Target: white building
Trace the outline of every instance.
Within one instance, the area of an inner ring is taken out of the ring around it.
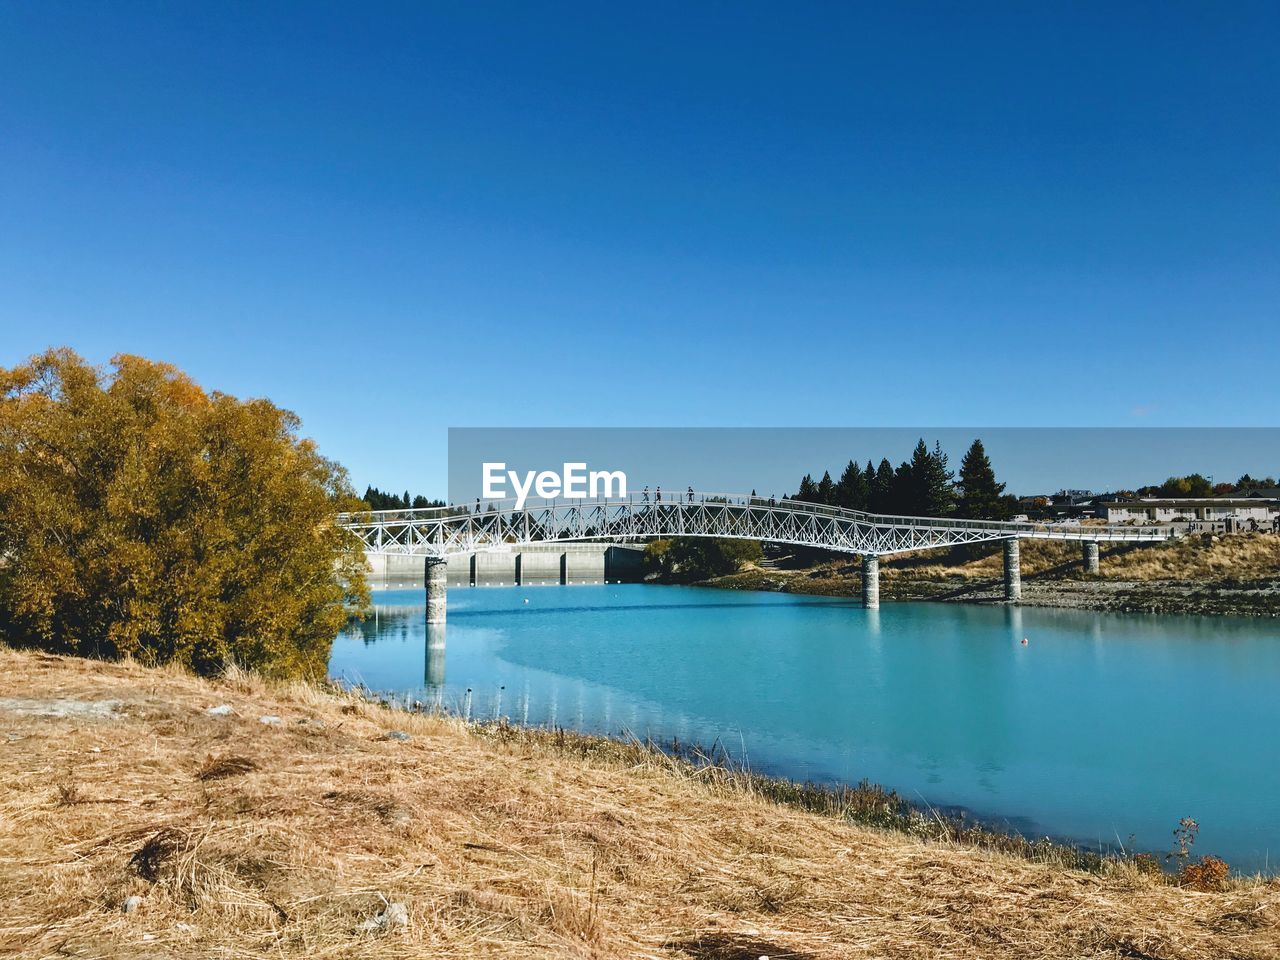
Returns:
[[[1280,517],[1280,500],[1252,498],[1211,497],[1207,498],[1143,498],[1130,500],[1104,501],[1097,504],[1100,515],[1110,523],[1162,524],[1181,522],[1222,524],[1233,521],[1249,528],[1254,521],[1259,528],[1271,529]]]

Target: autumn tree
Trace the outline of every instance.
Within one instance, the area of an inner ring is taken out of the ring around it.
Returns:
[[[352,606],[362,607],[369,599],[360,544],[333,522],[339,510],[360,508],[343,469],[320,455],[312,441],[300,437],[298,418],[268,402],[206,392],[174,367],[127,355],[114,358],[109,371],[90,365],[70,350],[51,350],[11,369],[0,369],[0,633],[11,643],[85,655],[135,658],[148,663],[178,662],[205,674],[235,663],[278,676],[322,677],[333,640]]]
[[[1213,485],[1206,477],[1198,473],[1194,473],[1186,476],[1168,478],[1159,488],[1159,496],[1176,498],[1197,497],[1207,497],[1213,495]]]

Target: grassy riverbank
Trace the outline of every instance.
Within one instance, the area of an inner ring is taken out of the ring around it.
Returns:
[[[1029,540],[1021,543],[1023,605],[1092,609],[1259,616],[1280,616],[1280,536],[1261,534],[1243,534],[1221,537],[1203,534],[1154,545],[1102,544],[1100,575],[1087,575],[1081,569],[1079,544]],[[926,600],[987,603],[1004,603],[1002,555],[999,546],[928,551],[881,560],[881,597],[885,600]],[[857,558],[846,558],[799,569],[749,569],[705,582],[707,586],[824,595],[857,595],[862,588]]]
[[[733,958],[780,957],[1280,957],[1280,883],[1231,879],[1219,892],[1183,890],[1128,863],[1100,862],[1092,872],[1066,868],[1053,848],[1010,852],[851,823],[893,812],[885,795],[871,790],[834,803],[830,796],[675,761],[637,745],[407,714],[314,687],[270,685],[243,674],[213,684],[179,672],[0,650],[0,954],[24,956],[337,957],[484,956]]]

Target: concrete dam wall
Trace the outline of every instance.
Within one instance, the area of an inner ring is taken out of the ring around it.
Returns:
[[[484,551],[449,556],[447,568],[448,586],[565,585],[640,581],[643,577],[642,561],[643,546],[586,543],[514,545],[508,550]],[[425,558],[420,556],[369,554],[368,559],[371,585],[404,587],[423,586],[425,581]]]

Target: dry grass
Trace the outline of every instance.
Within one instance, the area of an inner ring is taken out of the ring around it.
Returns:
[[[1186,537],[1151,550],[1132,549],[1109,557],[1104,568],[1109,575],[1136,580],[1174,579],[1211,581],[1269,579],[1280,577],[1280,536],[1261,534],[1243,534],[1220,537],[1202,534]]]
[[[1207,581],[1269,579],[1280,577],[1280,536],[1265,534],[1238,534],[1222,537],[1199,533],[1161,544],[1101,544],[1101,574],[1109,579],[1142,581],[1155,580]],[[992,580],[1003,576],[1003,557],[998,545],[984,555],[969,560],[963,551],[934,551],[888,560],[884,567],[884,578],[931,578],[951,576]],[[1080,565],[1081,553],[1079,543],[1027,540],[1021,543],[1021,567],[1024,578],[1044,574],[1083,577]]]
[[[770,802],[739,785],[630,748],[501,728],[472,730],[453,720],[397,713],[305,686],[277,687],[240,674],[214,685],[182,674],[0,650],[0,697],[120,700],[120,713],[111,717],[0,714],[0,955],[30,957],[640,957],[739,960],[758,957],[1035,958],[1055,957],[1280,958],[1280,885],[1236,882],[1225,892],[1202,893],[1170,887],[1129,867],[1093,874],[858,826]],[[408,907],[409,925],[361,929],[392,901]],[[232,704],[233,716],[209,716],[208,706]],[[392,728],[412,734],[406,743],[385,737]],[[143,899],[131,914],[121,908],[131,894]],[[283,718],[278,726],[258,722],[265,713]]]
[[[1164,544],[1101,544],[1101,572],[1097,576],[1083,573],[1079,543],[1031,540],[1021,541],[1021,567],[1025,605],[1084,607],[1096,609],[1128,609],[1280,616],[1280,536],[1269,534],[1237,534],[1223,537],[1196,533]],[[922,599],[999,602],[1003,595],[1003,559],[1000,544],[924,551],[881,559],[881,597],[885,600]],[[857,560],[846,556],[803,569],[762,569],[755,567],[708,582],[717,587],[840,596],[856,595],[862,587]]]

